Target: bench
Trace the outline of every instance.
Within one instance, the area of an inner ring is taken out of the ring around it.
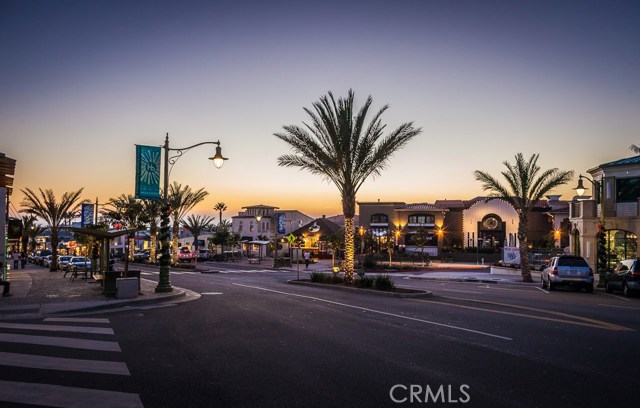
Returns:
[[[255,258],[248,258],[249,263],[252,264],[259,264],[260,260],[261,259]]]

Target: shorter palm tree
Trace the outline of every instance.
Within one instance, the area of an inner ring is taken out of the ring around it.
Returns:
[[[25,213],[41,218],[46,223],[51,232],[51,246],[52,256],[50,267],[50,271],[57,271],[58,241],[58,235],[60,228],[68,215],[79,211],[82,204],[89,201],[80,199],[83,189],[83,187],[74,192],[65,192],[59,202],[51,189],[39,190],[40,195],[36,194],[33,190],[28,188],[21,190],[25,197],[21,204]]]
[[[539,154],[534,154],[527,161],[521,153],[515,155],[515,165],[505,161],[503,163],[507,169],[501,173],[507,182],[506,186],[486,172],[477,170],[474,172],[476,180],[481,181],[483,190],[490,192],[488,199],[493,198],[501,198],[510,204],[518,214],[519,221],[518,228],[518,235],[522,281],[529,282],[533,281],[530,271],[528,252],[528,216],[534,205],[553,189],[567,183],[573,176],[573,171],[561,171],[555,167],[540,173],[541,168],[537,164]]]
[[[186,220],[182,222],[182,226],[188,230],[192,234],[194,238],[194,251],[196,255],[195,261],[197,264],[198,250],[198,238],[201,233],[205,230],[209,229],[212,224],[214,220],[214,217],[198,215],[188,215]]]
[[[424,251],[424,247],[428,245],[431,241],[431,237],[428,230],[424,227],[419,227],[416,231],[412,238],[415,245],[421,249],[421,262],[422,266],[425,266]]]

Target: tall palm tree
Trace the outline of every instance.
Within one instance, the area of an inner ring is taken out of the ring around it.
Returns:
[[[36,216],[43,220],[48,226],[51,232],[51,239],[52,261],[50,267],[50,271],[57,271],[58,235],[59,229],[68,214],[79,210],[82,204],[89,201],[80,199],[83,189],[83,187],[74,192],[65,192],[62,196],[59,203],[52,189],[39,190],[39,196],[32,190],[27,188],[20,191],[26,196],[20,206],[25,208],[24,212],[28,214]]]
[[[640,154],[640,146],[638,146],[634,144],[633,144],[628,148],[632,151],[637,154]]]
[[[227,207],[225,203],[223,202],[219,202],[214,206],[214,210],[218,211],[219,213],[219,222],[222,222],[223,220],[222,215],[223,211],[227,211]]]
[[[192,234],[194,238],[194,251],[196,255],[196,262],[197,264],[198,250],[198,238],[201,233],[206,230],[210,228],[213,222],[215,217],[198,215],[190,215],[185,219],[187,220],[182,222],[182,226],[188,230]]]
[[[185,215],[190,211],[209,194],[202,188],[194,192],[188,185],[184,186],[175,182],[169,186],[168,197],[168,201],[171,208],[171,216],[173,219],[172,259],[172,263],[176,264],[178,253],[178,246],[179,230],[181,222]]]
[[[517,211],[519,220],[518,234],[521,270],[523,281],[528,282],[533,281],[530,271],[527,240],[528,230],[528,216],[534,205],[538,201],[553,189],[567,183],[574,175],[574,171],[561,171],[555,167],[540,173],[541,168],[537,164],[539,154],[534,154],[526,161],[521,152],[515,155],[516,161],[514,165],[506,161],[502,163],[508,168],[501,173],[506,180],[506,187],[486,172],[477,170],[474,173],[476,180],[483,183],[483,190],[491,192],[488,198],[500,198],[508,202]]]
[[[371,119],[367,125],[365,122],[373,100],[370,95],[358,112],[354,112],[354,92],[350,89],[346,98],[340,98],[336,101],[332,93],[328,91],[328,96],[322,96],[318,102],[313,103],[313,109],[303,108],[311,119],[311,124],[303,123],[304,127],[293,125],[283,126],[284,131],[273,135],[290,145],[295,154],[282,155],[278,159],[278,165],[288,167],[298,167],[323,176],[334,183],[340,192],[343,212],[345,219],[345,282],[352,282],[354,274],[354,219],[356,207],[356,193],[369,176],[378,176],[387,165],[391,156],[411,139],[421,133],[421,129],[413,127],[413,122],[405,123],[385,136],[383,132],[385,128],[380,116],[388,109],[388,105],[383,106]]]

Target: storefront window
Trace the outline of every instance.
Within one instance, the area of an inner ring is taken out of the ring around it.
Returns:
[[[385,214],[373,214],[371,217],[371,224],[375,224],[388,223],[388,216]]]
[[[435,222],[435,217],[434,215],[426,214],[413,214],[408,217],[408,223],[411,224],[434,224]]]
[[[609,263],[609,268],[613,269],[615,267],[616,263],[622,260],[630,258],[637,257],[637,236],[633,232],[622,230],[606,230],[606,245]]]

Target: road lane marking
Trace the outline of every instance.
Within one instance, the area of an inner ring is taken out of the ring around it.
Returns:
[[[547,294],[549,294],[549,293],[548,291],[543,289],[539,287],[537,287],[535,288]]]
[[[0,352],[0,365],[51,370],[58,370],[106,374],[123,375],[130,376],[130,373],[125,363],[121,362],[75,359],[23,354],[14,353]]]
[[[605,293],[608,297],[609,296],[622,300],[629,302],[631,301],[631,300],[624,297],[619,296],[611,294]]]
[[[450,289],[441,289],[444,291],[456,292],[467,293],[477,294],[481,294],[483,292],[473,291],[460,290]]]
[[[236,283],[232,283],[232,285],[275,293],[295,297],[313,300],[335,305],[369,312],[398,318],[447,328],[491,337],[509,341],[513,340],[512,338],[466,328],[462,327],[415,318],[367,308],[329,300],[306,295],[280,291],[256,286],[247,285]]]
[[[0,381],[0,401],[38,406],[65,407],[70,407],[89,406],[93,408],[104,408],[119,407],[140,408],[144,407],[140,399],[138,394],[126,393],[122,392],[80,388],[55,385],[6,381]]]
[[[205,292],[201,293],[201,295],[220,295],[224,293],[221,292]]]
[[[499,306],[530,311],[558,316],[572,320],[532,315],[521,313],[502,311],[471,306],[460,305],[456,304],[436,301],[413,299],[418,302],[435,303],[450,306],[489,312],[492,313],[510,315],[534,319],[560,322],[564,323],[617,331],[635,331],[626,327],[614,324],[585,317],[550,310],[531,307],[498,302],[494,302],[465,298],[445,297],[445,299],[459,300],[468,302]]]
[[[598,306],[610,307],[626,309],[635,310],[640,310],[640,308],[638,307],[633,307],[623,306],[604,304],[598,304]]]
[[[8,323],[0,322],[0,328],[13,329],[30,330],[53,331],[81,333],[98,334],[104,334],[113,335],[114,333],[113,329],[109,328],[95,327],[67,326],[61,325],[50,325],[30,324]]]
[[[108,318],[46,318],[42,321],[49,322],[59,322],[84,323],[105,324],[109,324],[110,322]]]
[[[0,342],[8,342],[39,345],[71,348],[92,350],[101,351],[110,351],[121,352],[118,342],[78,339],[65,337],[39,336],[5,333],[0,333]]]

